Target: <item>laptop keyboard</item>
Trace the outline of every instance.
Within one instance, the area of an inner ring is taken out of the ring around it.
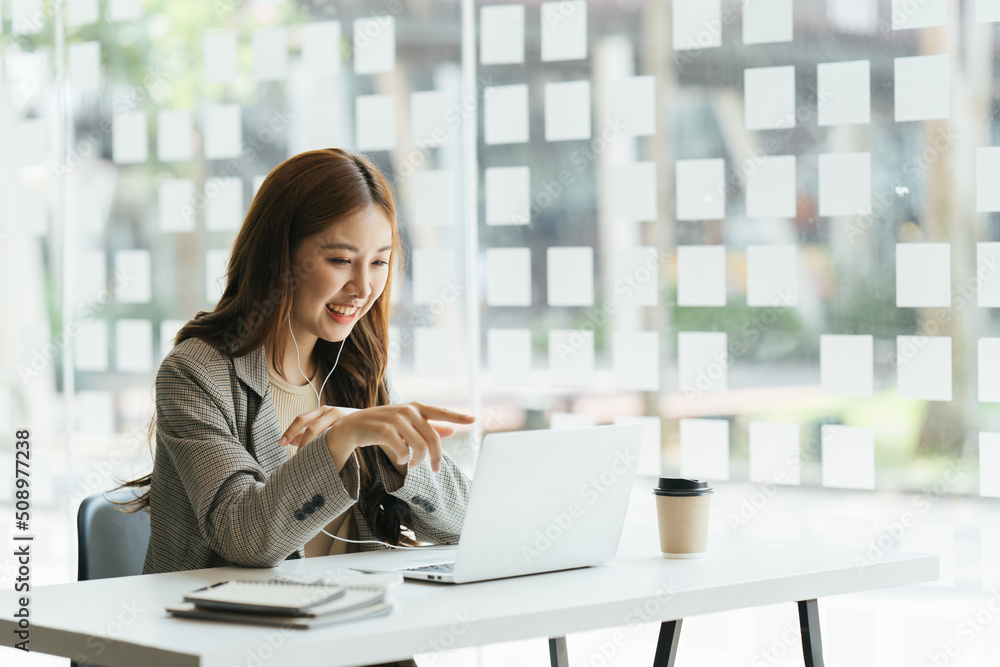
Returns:
[[[453,573],[454,561],[445,563],[409,568],[405,568],[405,571],[427,572],[442,573]]]

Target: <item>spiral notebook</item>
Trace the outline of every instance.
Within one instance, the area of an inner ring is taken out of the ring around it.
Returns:
[[[316,585],[290,582],[278,579],[268,580],[232,580],[220,582],[191,592],[184,596],[184,601],[193,603],[197,607],[231,611],[296,616],[304,615],[310,609],[338,599],[345,594],[345,587],[338,585]]]
[[[386,589],[378,586],[348,586],[300,583],[277,579],[259,581],[247,580],[234,580],[222,582],[193,591],[184,596],[185,604],[165,608],[173,615],[194,618],[297,627],[313,627],[385,614],[390,612],[392,604],[386,601]]]

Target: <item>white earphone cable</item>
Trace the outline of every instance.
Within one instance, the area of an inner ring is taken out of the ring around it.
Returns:
[[[340,537],[332,534],[321,528],[322,532],[334,539],[350,543],[358,544],[369,543],[378,543],[394,549],[421,549],[452,547],[455,545],[433,545],[429,547],[409,547],[397,545],[393,545],[380,540],[352,540]],[[346,336],[341,345],[334,363],[331,369],[323,383],[320,390],[316,391],[315,387],[310,380],[306,378],[308,383],[313,389],[320,407],[322,406],[322,402],[320,398],[321,392],[330,376],[337,365],[341,353],[346,342]],[[297,365],[301,374],[305,377],[304,371],[301,368],[300,358],[296,340],[291,325],[289,316],[288,322],[289,326],[289,330],[295,346]],[[410,453],[411,459],[413,451],[411,446]]]

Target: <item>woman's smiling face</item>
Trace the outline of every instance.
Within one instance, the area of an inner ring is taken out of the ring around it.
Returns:
[[[328,229],[305,240],[296,251],[294,262],[300,268],[308,257],[315,258],[315,268],[311,271],[303,270],[303,279],[295,291],[292,303],[292,323],[296,330],[332,342],[344,340],[355,324],[372,306],[384,290],[389,274],[389,262],[392,245],[392,228],[388,219],[378,207],[371,206],[332,224]]]

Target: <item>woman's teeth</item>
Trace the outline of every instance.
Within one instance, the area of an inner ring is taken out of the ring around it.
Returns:
[[[347,316],[353,315],[357,308],[352,307],[348,307],[332,305],[327,304],[327,308],[338,315]]]

